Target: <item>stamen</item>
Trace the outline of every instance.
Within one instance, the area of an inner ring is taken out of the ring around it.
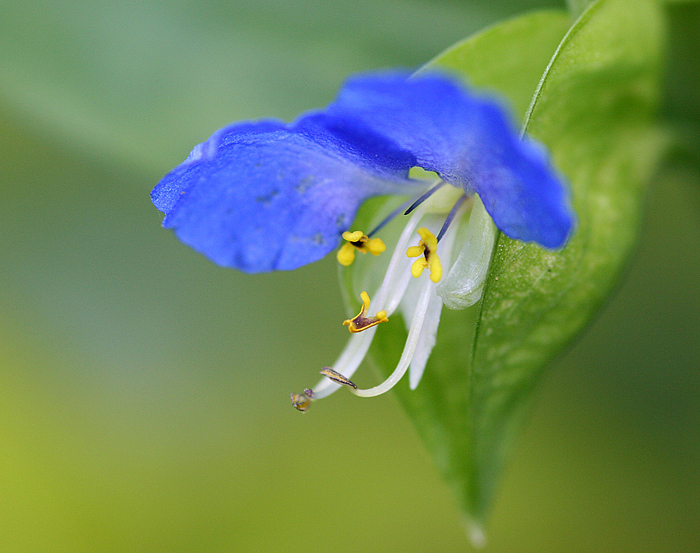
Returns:
[[[364,317],[370,305],[370,299],[366,291],[361,292],[361,298],[363,302],[360,312],[356,317],[343,321],[343,325],[348,326],[351,333],[356,333],[364,331],[383,322],[388,322],[386,311],[380,311],[373,317]]]
[[[430,189],[415,201],[404,213],[405,216],[409,214],[426,200],[429,198],[443,186],[447,183],[445,181],[441,181]]]
[[[436,186],[415,203],[408,211],[415,210],[399,237],[383,280],[375,297],[375,305],[385,307],[374,317],[365,317],[371,301],[364,290],[361,295],[363,303],[360,315],[343,323],[366,331],[359,335],[353,334],[335,364],[335,369],[326,366],[321,372],[325,378],[319,382],[314,391],[307,389],[303,395],[293,395],[293,404],[307,410],[312,399],[318,399],[328,396],[342,385],[350,387],[357,396],[372,397],[388,391],[401,379],[409,368],[411,372],[410,384],[412,389],[418,384],[435,341],[442,303],[437,297],[435,283],[441,279],[442,267],[436,251],[438,240],[443,239],[442,252],[448,265],[454,243],[460,224],[451,225],[464,202],[472,197],[461,194],[453,205],[436,238],[431,231],[423,227],[418,230],[421,238],[418,246],[406,249],[413,233],[430,207],[415,209],[441,187],[442,183]],[[411,321],[407,340],[397,367],[387,380],[374,388],[359,390],[350,379],[363,360],[369,349],[380,319],[387,319],[400,305],[405,312],[404,318]],[[402,301],[411,278],[410,262],[402,253],[417,257],[423,255],[425,260],[417,260],[413,265],[420,263],[431,271],[431,279],[417,284],[416,295],[411,294],[411,305],[407,306]],[[444,205],[446,199],[456,197],[452,190],[448,196],[439,195],[440,205],[431,200],[426,206]],[[433,214],[426,219],[431,226],[437,222]],[[374,232],[387,223],[383,222]],[[444,208],[439,207],[437,213]]]
[[[463,203],[468,199],[468,195],[462,195],[457,201],[454,205],[449,213],[438,234],[437,239],[437,243],[441,240]]]
[[[367,234],[368,238],[372,236],[378,232],[383,228],[398,215],[404,211],[411,203],[414,200],[410,199],[401,204],[396,208],[377,225],[372,231]]]
[[[412,323],[406,343],[397,367],[389,378],[379,385],[369,389],[362,390],[358,389],[353,392],[357,395],[363,397],[373,397],[384,393],[389,390],[403,377],[410,365],[421,333],[431,294],[431,290],[432,284],[427,280],[423,285],[417,305]]]
[[[357,231],[349,232],[347,231],[342,234],[342,238],[347,241],[339,250],[337,254],[337,259],[340,264],[344,266],[348,266],[354,262],[356,250],[363,254],[369,252],[376,257],[387,248],[380,238],[370,238],[361,231]]]
[[[438,303],[437,313],[431,313],[431,307],[437,299],[434,290],[434,286],[431,282],[426,280],[423,284],[416,302],[406,343],[397,367],[387,380],[375,387],[363,390],[359,389],[352,392],[361,397],[373,397],[389,390],[400,381],[410,367],[411,373],[410,384],[411,390],[416,387],[425,367],[432,344],[428,347],[428,352],[425,351],[427,341],[432,341],[433,343],[439,321],[441,303]],[[451,253],[458,229],[453,229],[445,238],[445,261],[449,264]]]
[[[334,382],[343,385],[348,386],[356,390],[357,386],[351,381],[347,378],[330,367],[325,367],[319,372]]]
[[[417,210],[409,220],[400,236],[391,258],[383,281],[375,298],[375,302],[380,305],[386,305],[385,310],[389,316],[396,310],[404,294],[411,277],[408,267],[408,261],[404,254],[406,248],[423,214],[423,210]],[[366,355],[376,331],[376,326],[363,333],[352,335],[336,362],[334,366],[349,378],[353,375]],[[341,386],[325,378],[314,388],[314,399],[318,399],[328,396]]]
[[[416,278],[420,277],[425,268],[429,268],[431,273],[430,279],[435,283],[439,282],[442,276],[442,267],[437,252],[437,246],[438,240],[428,228],[423,227],[417,231],[421,237],[418,246],[413,246],[407,249],[406,254],[409,257],[419,257],[422,253],[425,259],[420,259],[413,263],[411,270],[411,274]]]

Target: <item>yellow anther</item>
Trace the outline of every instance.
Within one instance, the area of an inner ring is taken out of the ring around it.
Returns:
[[[370,305],[370,299],[366,291],[361,292],[361,297],[363,304],[360,312],[356,317],[344,321],[343,325],[348,326],[351,333],[361,332],[380,323],[388,321],[386,311],[378,311],[374,317],[364,317]]]
[[[346,231],[341,235],[346,242],[340,249],[337,254],[337,258],[339,263],[344,266],[348,266],[354,262],[356,251],[364,254],[368,252],[376,256],[385,251],[386,247],[382,240],[378,238],[370,238],[361,231],[356,231],[350,232]]]
[[[303,393],[301,394],[290,393],[290,397],[292,401],[293,407],[302,412],[306,412],[311,405],[311,399],[313,395],[312,390],[308,389]]]
[[[380,238],[370,238],[365,245],[366,251],[375,256],[379,255],[386,250],[386,246]]]
[[[336,383],[344,385],[357,389],[357,385],[356,385],[351,381],[341,374],[334,370],[330,367],[324,367],[320,372],[320,373]]]
[[[337,259],[340,264],[344,266],[348,266],[352,264],[355,258],[355,247],[350,243],[345,243],[339,250],[337,254]]]
[[[421,237],[418,246],[413,246],[408,248],[406,254],[409,257],[419,257],[422,253],[425,259],[419,259],[414,262],[411,268],[412,276],[416,278],[420,277],[425,268],[429,268],[431,274],[430,277],[432,281],[436,283],[440,281],[442,276],[442,267],[437,252],[437,239],[432,232],[423,227],[417,231]]]
[[[428,262],[424,259],[419,259],[414,262],[411,267],[411,273],[414,278],[418,278],[423,274],[424,269],[428,267]]]
[[[367,238],[362,231],[347,231],[342,234],[343,239],[349,242],[358,242],[363,238],[367,239]]]

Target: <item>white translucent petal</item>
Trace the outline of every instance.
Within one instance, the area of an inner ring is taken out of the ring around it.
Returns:
[[[496,233],[495,226],[479,198],[475,197],[466,238],[458,257],[447,275],[437,287],[437,294],[441,297],[444,304],[451,309],[463,309],[474,304],[480,299],[490,264]]]

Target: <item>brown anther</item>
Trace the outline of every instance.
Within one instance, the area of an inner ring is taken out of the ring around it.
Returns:
[[[383,322],[388,322],[386,311],[379,311],[375,316],[365,317],[370,301],[368,294],[364,290],[361,294],[361,296],[363,303],[360,313],[356,316],[354,318],[343,321],[343,325],[348,326],[351,333],[357,333],[366,330]]]
[[[357,389],[357,385],[356,385],[351,381],[341,374],[334,370],[330,367],[325,367],[319,372],[328,378],[333,381],[339,384],[344,385]]]

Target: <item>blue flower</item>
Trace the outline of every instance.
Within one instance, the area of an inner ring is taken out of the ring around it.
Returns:
[[[383,282],[376,287],[374,303],[382,308],[376,317],[368,317],[369,296],[363,292],[363,307],[359,317],[345,322],[356,335],[333,369],[324,369],[328,380],[314,392],[296,395],[295,404],[299,409],[342,383],[363,395],[348,378],[354,372],[379,324],[399,308],[410,321],[407,362],[411,367],[411,386],[417,385],[435,339],[442,304],[459,309],[478,300],[490,257],[496,227],[513,239],[535,242],[549,249],[564,246],[575,224],[566,188],[541,145],[518,134],[500,104],[490,98],[474,95],[453,77],[432,71],[411,77],[403,71],[358,76],[348,81],[334,102],[324,110],[306,113],[290,124],[275,120],[238,123],[222,128],[193,150],[186,160],[163,178],[150,195],[155,206],[166,214],[162,226],[174,229],[178,238],[218,264],[252,273],[294,269],[323,257],[347,239],[337,258],[344,264],[352,263],[356,252],[378,254],[386,247],[381,240],[370,237],[387,224],[383,222],[371,233],[348,230],[364,200],[377,195],[397,195],[418,198],[404,232],[397,239]],[[413,166],[437,173],[440,179],[436,186],[408,176]],[[415,291],[406,278],[419,277],[426,267],[431,273],[427,283]],[[419,245],[405,249],[415,231],[421,235]],[[462,245],[454,264],[450,262],[454,245]]]

